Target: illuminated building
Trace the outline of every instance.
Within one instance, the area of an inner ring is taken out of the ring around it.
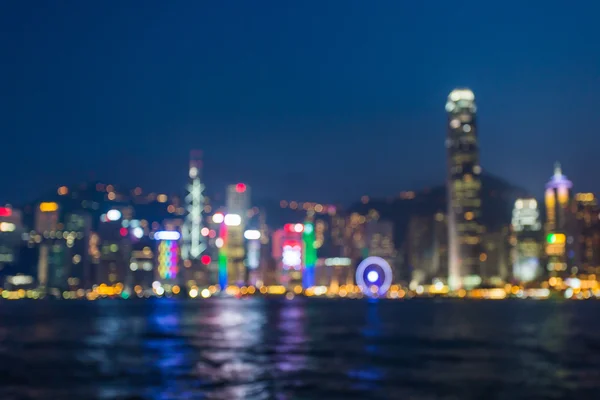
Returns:
[[[98,253],[99,257],[94,261],[94,284],[104,284],[111,286],[117,283],[125,283],[130,270],[129,263],[131,252],[132,241],[127,228],[123,227],[124,216],[132,213],[132,211],[124,208],[121,209],[113,208],[101,215],[97,235],[92,239],[94,246],[98,248]]]
[[[188,173],[189,181],[187,188],[187,194],[185,198],[186,208],[187,213],[183,231],[183,238],[181,251],[183,260],[199,260],[203,252],[206,248],[206,238],[200,233],[203,227],[202,214],[204,207],[204,196],[203,194],[204,186],[201,181],[202,163],[201,157],[202,153],[199,151],[192,151],[191,153]]]
[[[409,271],[403,274],[403,278],[409,280],[413,286],[433,283],[439,281],[445,282],[448,275],[447,234],[448,232],[444,213],[439,212],[432,216],[413,216],[409,221],[405,244],[406,256]]]
[[[576,260],[581,267],[580,272],[588,274],[600,274],[600,209],[598,205],[596,196],[592,193],[577,193],[575,196],[575,202],[578,236],[575,242],[576,246],[574,250],[576,255]]]
[[[540,242],[541,228],[540,218],[537,201],[533,198],[524,198],[516,200],[512,214],[512,225],[513,237],[511,238],[512,250],[513,278],[519,282],[528,282],[533,281],[540,277],[540,254],[541,246]]]
[[[368,256],[373,256],[383,258],[388,264],[393,266],[396,255],[396,250],[394,244],[394,227],[392,222],[379,220],[371,220],[365,223],[365,241],[368,252]]]
[[[178,231],[159,231],[154,234],[154,239],[158,241],[157,252],[157,280],[163,283],[168,283],[173,284],[178,282],[179,268],[179,246],[178,242],[181,236]]]
[[[304,224],[286,224],[283,229],[277,230],[274,234],[272,240],[272,255],[278,264],[278,272],[277,277],[279,284],[290,287],[302,284],[303,248],[303,238]]]
[[[87,288],[91,288],[93,284],[92,280],[91,261],[89,256],[88,245],[90,239],[92,222],[90,215],[84,212],[74,212],[66,215],[65,220],[63,236],[66,246],[66,257],[68,278],[67,280],[71,288],[78,287]]]
[[[473,92],[468,89],[455,89],[449,94],[446,106],[448,121],[448,134],[446,142],[448,158],[448,179],[447,183],[448,199],[448,215],[449,267],[448,283],[452,291],[468,285],[466,282],[476,281],[481,273],[479,257],[481,252],[481,239],[482,227],[479,222],[481,215],[481,169],[479,159],[479,149],[477,137],[476,110],[475,100]]]
[[[246,260],[246,265],[249,271],[249,284],[253,285],[257,285],[257,283],[262,283],[262,279],[260,279],[259,273],[258,269],[260,265],[261,251],[261,232],[258,230],[247,230],[243,233],[247,243]]]
[[[571,273],[567,271],[569,262],[568,257],[568,244],[572,244],[574,240],[572,233],[574,219],[570,208],[572,183],[562,172],[560,164],[555,164],[554,174],[551,179],[546,185],[545,195],[546,215],[546,222],[545,226],[546,242],[545,252],[548,259],[547,268],[551,276],[567,276]]]
[[[22,217],[20,210],[15,209],[10,206],[0,206],[0,270],[4,269],[4,265],[16,265],[18,262],[19,248],[23,232]]]
[[[302,236],[303,240],[303,257],[302,257],[304,265],[303,276],[303,287],[308,288],[315,285],[315,271],[317,259],[317,252],[315,245],[316,238],[314,225],[312,221],[306,221],[304,224],[304,228]]]
[[[242,286],[246,283],[246,277],[244,233],[247,223],[250,206],[250,187],[243,183],[228,186],[227,191],[226,204],[227,214],[224,221],[227,226],[227,237],[226,246],[228,278],[229,284]]]

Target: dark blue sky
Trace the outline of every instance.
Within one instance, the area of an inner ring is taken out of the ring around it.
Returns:
[[[596,1],[423,1],[329,1],[43,1],[10,1],[0,5],[0,92],[1,153],[0,200],[17,201],[33,198],[44,190],[94,177],[109,183],[140,185],[147,190],[177,192],[185,181],[188,151],[194,147],[205,151],[205,177],[210,192],[223,191],[224,184],[244,181],[254,186],[254,196],[317,201],[353,200],[362,194],[384,195],[441,183],[445,175],[445,98],[456,85],[472,87],[477,99],[482,168],[540,195],[557,159],[578,190],[598,190],[600,138],[600,3]]]

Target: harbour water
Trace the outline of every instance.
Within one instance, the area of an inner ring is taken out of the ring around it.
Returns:
[[[255,298],[244,299],[173,300],[169,299],[73,301],[4,301],[0,303],[0,400],[14,400],[177,399],[527,399],[598,398],[600,391],[600,301],[481,301],[416,299],[404,301],[380,301],[303,298]]]

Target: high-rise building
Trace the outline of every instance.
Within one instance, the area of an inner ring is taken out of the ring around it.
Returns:
[[[447,280],[452,291],[464,286],[468,287],[476,284],[481,281],[480,262],[482,225],[480,225],[481,209],[481,169],[479,161],[479,149],[477,137],[476,110],[475,100],[473,92],[468,89],[455,89],[449,94],[446,106],[448,121],[448,135],[446,141],[448,157],[448,179],[447,183],[448,201],[449,276]]]
[[[571,209],[571,195],[572,183],[562,172],[560,164],[556,162],[554,170],[554,174],[550,180],[546,185],[545,197],[546,213],[546,222],[545,226],[546,240],[547,269],[551,276],[568,276],[569,254],[568,250],[574,242],[573,231],[575,219]]]
[[[580,266],[579,272],[587,274],[600,274],[600,211],[596,196],[592,193],[578,193],[574,196],[576,201],[574,205],[576,209],[577,229],[578,236],[576,239],[576,248],[574,249],[576,256],[577,265]]]
[[[16,265],[18,261],[19,247],[21,240],[21,236],[23,232],[22,218],[21,211],[13,208],[10,206],[0,206],[0,270],[2,270],[5,265],[10,264]]]
[[[206,238],[201,233],[203,227],[202,214],[204,207],[204,186],[201,181],[202,163],[201,158],[203,154],[199,151],[192,151],[190,157],[190,161],[188,173],[189,179],[185,201],[187,214],[182,232],[183,240],[181,251],[183,260],[199,260],[203,251],[206,249]]]
[[[541,248],[541,225],[540,221],[537,201],[533,198],[522,198],[515,201],[511,222],[513,235],[510,241],[512,245],[511,257],[513,268],[513,278],[519,282],[528,282],[533,281],[539,278],[541,273],[539,257]]]
[[[229,185],[227,191],[226,203],[227,215],[225,215],[224,223],[227,227],[226,251],[227,263],[228,281],[230,285],[245,285],[247,278],[247,272],[245,264],[245,250],[244,233],[248,220],[248,213],[250,209],[250,187],[242,182],[234,185]]]

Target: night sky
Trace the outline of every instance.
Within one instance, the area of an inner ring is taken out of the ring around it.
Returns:
[[[381,196],[442,183],[445,176],[446,95],[456,86],[468,86],[476,93],[482,168],[540,195],[557,159],[578,191],[599,190],[600,118],[600,2],[596,1],[378,1],[77,1],[7,1],[0,4],[0,136],[0,201],[18,202],[33,199],[44,191],[90,179],[116,184],[141,185],[146,191],[182,192],[190,148],[205,150],[205,179],[209,193],[223,192],[225,184],[245,181],[253,187],[254,197],[308,201],[353,201],[363,194]]]

